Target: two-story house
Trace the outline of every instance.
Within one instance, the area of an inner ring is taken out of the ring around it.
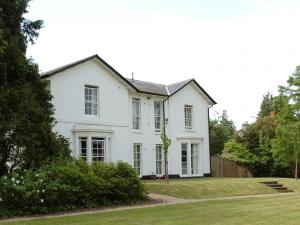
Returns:
[[[210,174],[209,131],[208,123],[209,119],[208,108],[216,103],[193,78],[170,85],[157,84],[125,78],[112,67],[97,55],[95,55],[58,68],[42,74],[42,78],[48,82],[48,87],[53,97],[53,102],[55,109],[55,118],[57,123],[53,129],[70,140],[70,146],[75,157],[81,157],[89,163],[93,161],[115,162],[121,160],[130,163],[141,177],[152,175],[163,175],[163,153],[160,135],[163,124],[163,118],[168,119],[167,135],[173,140],[169,150],[169,175],[180,177],[204,176]]]

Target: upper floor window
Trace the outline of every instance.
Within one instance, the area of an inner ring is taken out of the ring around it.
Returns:
[[[156,132],[160,132],[161,131],[161,127],[162,113],[162,102],[158,101],[157,101],[155,102],[154,103],[154,116],[155,130]]]
[[[188,129],[192,129],[193,120],[192,116],[193,106],[189,105],[185,105],[184,108],[185,124],[185,128]]]
[[[88,115],[98,115],[98,91],[99,93],[98,87],[92,86],[85,86],[85,114]]]
[[[132,100],[132,112],[133,128],[135,130],[140,130],[140,120],[141,112],[140,112],[141,110],[140,99],[134,98]]]

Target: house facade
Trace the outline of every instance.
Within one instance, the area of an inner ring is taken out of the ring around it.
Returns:
[[[162,142],[160,136],[164,119],[168,119],[167,134],[172,141],[169,151],[169,162],[168,169],[171,176],[182,177],[205,176],[210,174],[209,131],[208,123],[209,107],[216,103],[200,86],[194,79],[190,79],[169,85],[156,84],[132,79],[126,79],[97,55],[66,65],[43,74],[42,77],[47,83],[52,96],[55,110],[54,116],[57,122],[54,128],[55,131],[69,139],[73,157],[81,157],[89,163],[93,161],[115,162],[120,160],[130,163],[141,177],[153,175],[161,176],[164,172]]]

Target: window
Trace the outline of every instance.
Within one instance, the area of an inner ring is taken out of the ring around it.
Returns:
[[[134,159],[134,168],[137,174],[140,175],[141,173],[141,144],[134,144],[134,155],[133,153]]]
[[[190,105],[185,105],[184,108],[185,124],[185,128],[188,129],[192,129],[192,106]]]
[[[80,137],[79,140],[80,149],[80,153],[79,153],[81,158],[86,161],[87,159],[87,137]]]
[[[98,115],[98,87],[89,86],[85,86],[85,114],[88,115]]]
[[[156,173],[157,175],[161,175],[163,171],[162,170],[163,161],[162,158],[163,158],[162,155],[162,145],[156,145]]]
[[[157,101],[155,102],[154,103],[154,116],[155,130],[156,132],[160,132],[161,131],[161,127],[162,111],[162,102]]]
[[[191,173],[194,174],[198,174],[199,172],[199,161],[198,163],[199,157],[198,144],[191,144]]]
[[[188,144],[186,143],[182,143],[181,146],[181,159],[182,169],[182,173],[183,175],[187,175],[188,174],[187,167],[188,169],[187,161],[188,157],[187,156],[187,152],[188,148],[187,150]]]
[[[133,129],[136,130],[140,130],[140,99],[134,98],[132,100],[132,107],[133,123]]]
[[[95,161],[104,161],[104,155],[105,157],[104,152],[105,154],[104,148],[105,150],[104,145],[104,139],[102,138],[95,138],[93,137],[91,142],[93,143],[91,143],[92,149],[92,160]]]

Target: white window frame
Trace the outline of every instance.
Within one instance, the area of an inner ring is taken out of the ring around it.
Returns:
[[[154,101],[154,122],[155,132],[161,132],[162,126],[161,128],[162,124],[162,102],[160,101]],[[160,126],[157,126],[158,125]]]
[[[184,119],[185,129],[191,130],[192,128],[193,130],[193,106],[191,105],[184,105]],[[190,112],[187,112],[188,109],[190,109]]]
[[[164,157],[163,151],[162,147],[162,144],[156,144],[155,147],[156,164],[156,175],[161,175],[165,172],[163,172],[164,168],[164,162],[163,164],[164,160],[163,161]],[[160,151],[160,156],[159,153],[159,149]]]
[[[180,150],[181,154],[180,155],[181,159],[180,157],[181,167],[181,174],[184,176],[188,176],[189,174],[189,159],[188,154],[189,156],[188,152],[189,148],[188,147],[189,143],[185,142],[182,142],[180,145]],[[187,161],[183,162],[182,157],[183,159],[182,151],[183,153],[183,145],[187,146],[186,147],[185,149],[186,153],[185,158],[186,158],[185,160]],[[185,168],[185,172],[184,170]]]
[[[105,139],[103,138],[96,137],[92,137],[91,140],[91,151],[92,161],[98,161],[105,162]],[[94,150],[93,142],[95,141],[97,142],[97,146]]]
[[[141,176],[142,172],[142,144],[138,143],[134,143],[133,146],[133,165],[134,169],[139,176]],[[138,164],[139,162],[139,166]]]
[[[85,85],[84,88],[84,93],[85,105],[84,109],[85,115],[90,116],[98,116],[99,114],[99,87],[90,85]],[[93,94],[96,92],[96,95]]]
[[[202,176],[203,174],[203,166],[201,163],[202,156],[201,147],[201,141],[188,140],[184,140],[180,142],[180,150],[181,154],[180,163],[181,167],[180,172],[180,176],[183,177],[189,177]],[[182,147],[184,144],[186,147],[186,153],[185,158],[186,156],[186,162],[183,162],[182,157],[182,152],[183,148]],[[197,148],[194,150],[198,151],[193,156],[193,146],[197,144]],[[196,156],[196,159],[193,157]],[[196,165],[193,164],[196,163]]]
[[[141,100],[138,98],[132,98],[132,126],[133,130],[137,130],[137,131],[141,130]],[[135,108],[136,107],[138,108]]]
[[[79,137],[79,154],[80,158],[81,158],[86,161],[87,161],[88,144],[88,138],[86,137]],[[83,141],[85,141],[85,148],[83,148],[82,144]],[[83,149],[85,150],[85,153],[83,153]]]
[[[199,148],[199,143],[191,143],[190,145],[190,149],[191,153],[190,153],[191,169],[191,175],[195,175],[199,174],[199,153],[200,155]],[[193,149],[193,146],[197,146],[197,149]]]

